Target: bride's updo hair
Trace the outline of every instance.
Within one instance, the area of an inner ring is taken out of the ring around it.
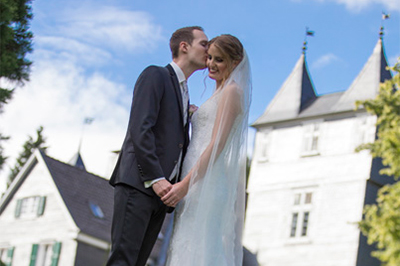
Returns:
[[[228,67],[228,76],[224,78],[224,82],[226,80],[234,69],[242,60],[244,56],[244,51],[242,43],[236,37],[229,34],[223,34],[214,38],[209,41],[209,46],[214,45],[222,54],[227,61]]]

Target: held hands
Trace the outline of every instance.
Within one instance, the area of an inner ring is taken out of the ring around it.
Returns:
[[[176,207],[176,206],[183,197],[187,194],[188,188],[187,184],[184,182],[180,182],[173,185],[172,184],[172,189],[164,196],[161,199],[165,205],[169,206],[170,207]]]
[[[153,190],[160,198],[166,195],[172,188],[172,187],[171,183],[164,179],[161,180],[153,184],[152,187]]]

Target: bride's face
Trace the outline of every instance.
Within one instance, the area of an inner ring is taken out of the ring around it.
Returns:
[[[228,76],[228,64],[227,59],[223,57],[222,53],[220,51],[215,45],[211,44],[211,45],[208,50],[208,54],[207,65],[209,72],[209,76],[210,78],[215,80],[216,82],[217,87],[219,87],[224,79]]]

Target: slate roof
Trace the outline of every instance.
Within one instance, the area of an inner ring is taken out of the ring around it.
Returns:
[[[308,117],[316,116],[333,113],[334,109],[333,108],[338,101],[342,96],[345,92],[338,92],[334,93],[328,94],[318,96],[314,102],[297,115],[297,118]],[[353,109],[354,107],[355,106],[353,102]]]
[[[109,185],[108,180],[85,171],[81,169],[59,161],[52,158],[41,152],[43,158],[66,205],[73,219],[82,232],[111,243],[111,227],[113,208],[113,188]],[[99,218],[94,215],[89,204],[94,204],[101,208],[105,218]]]
[[[354,102],[357,100],[365,100],[375,98],[379,91],[379,85],[387,79],[391,79],[391,72],[385,69],[388,66],[384,50],[383,44],[381,39],[379,39],[374,49],[372,54],[356,78],[350,86],[345,92],[334,108],[336,112],[337,111],[341,111],[352,110],[354,107]]]
[[[372,53],[363,68],[350,86],[348,90],[341,92],[317,96],[314,93],[314,88],[307,67],[305,56],[302,54],[291,73],[286,80],[264,112],[251,126],[258,127],[266,124],[278,122],[298,119],[337,113],[353,111],[357,100],[363,100],[375,98],[379,90],[379,84],[392,77],[390,71],[386,70],[387,62],[382,41],[383,40],[379,39]]]
[[[244,247],[243,250],[243,266],[259,266],[259,264],[257,260],[257,256],[249,251],[248,249]]]
[[[309,74],[305,58],[305,54],[302,54],[296,64],[294,68],[266,109],[264,113],[253,125],[261,124],[276,121],[291,119],[297,116],[302,111],[308,107],[316,98],[314,87]]]

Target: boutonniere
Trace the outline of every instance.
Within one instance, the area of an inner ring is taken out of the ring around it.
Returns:
[[[189,117],[190,117],[198,110],[198,106],[197,106],[193,104],[192,103],[189,107]]]

